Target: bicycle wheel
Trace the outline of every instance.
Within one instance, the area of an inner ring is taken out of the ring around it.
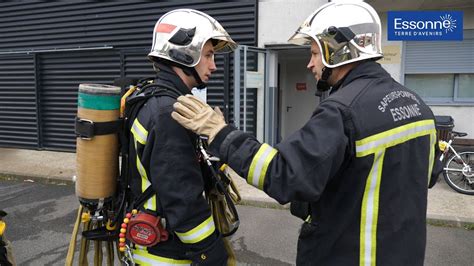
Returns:
[[[447,162],[443,171],[444,178],[448,185],[456,191],[460,193],[470,195],[474,195],[474,151],[463,151],[458,153],[459,157],[454,154],[449,158]]]

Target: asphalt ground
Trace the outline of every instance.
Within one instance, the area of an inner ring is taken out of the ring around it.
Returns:
[[[9,180],[1,179],[0,184],[0,209],[5,209],[9,214],[6,218],[7,226],[7,236],[12,241],[15,255],[18,265],[64,265],[67,250],[79,204],[74,194],[74,186],[66,182],[45,183],[29,179],[23,180]],[[241,225],[237,233],[230,238],[238,259],[238,265],[295,265],[297,236],[301,221],[291,215],[287,209],[264,208],[260,207],[239,205],[238,209],[241,219]],[[474,231],[462,227],[436,226],[428,225],[428,232],[425,265],[471,265],[474,260],[472,249],[474,245]],[[89,252],[89,262],[93,262],[93,248]]]

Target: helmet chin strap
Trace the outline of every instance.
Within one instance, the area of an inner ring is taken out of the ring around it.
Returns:
[[[329,85],[328,80],[330,76],[332,73],[332,69],[327,67],[324,67],[323,66],[321,79],[318,80],[317,85],[317,90],[321,92],[324,92],[330,89],[331,86]]]
[[[194,67],[185,67],[181,66],[181,69],[182,67],[184,73],[188,76],[193,76],[195,79],[197,83],[196,89],[203,89],[207,87],[207,84],[203,82],[199,75],[197,71]]]
[[[192,68],[193,75],[195,79],[198,84],[196,87],[196,88],[200,90],[205,88],[207,87],[207,83],[203,82],[198,73],[196,69],[194,68]]]

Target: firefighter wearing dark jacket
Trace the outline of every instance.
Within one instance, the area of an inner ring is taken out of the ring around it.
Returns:
[[[427,190],[430,180],[434,159],[436,134],[432,111],[416,94],[395,81],[375,60],[381,58],[381,21],[374,9],[365,3],[338,3],[331,2],[316,10],[300,27],[290,41],[297,44],[311,44],[311,59],[308,67],[318,80],[318,89],[323,90],[332,87],[330,96],[319,104],[309,120],[302,128],[274,147],[259,142],[252,136],[225,124],[223,117],[194,97],[179,97],[172,115],[175,120],[195,132],[209,137],[211,152],[229,165],[250,184],[262,190],[282,204],[292,201],[308,202],[309,207],[301,217],[305,219],[299,237],[296,264],[301,265],[423,265],[426,240],[426,226]]]
[[[196,10],[181,9],[169,12],[162,16],[154,28],[153,46],[149,55],[157,72],[155,83],[164,88],[170,88],[174,94],[151,97],[140,110],[131,127],[130,157],[132,170],[131,187],[134,198],[138,197],[151,185],[156,194],[146,201],[140,210],[159,215],[165,218],[166,228],[170,235],[168,240],[148,248],[137,246],[132,250],[134,262],[140,265],[184,265],[188,264],[211,265],[226,265],[227,255],[222,240],[215,226],[209,206],[203,195],[204,184],[201,169],[195,149],[197,136],[184,128],[171,118],[172,107],[179,95],[190,94],[193,87],[203,88],[215,69],[214,53],[233,50],[236,45],[219,23],[209,16]]]

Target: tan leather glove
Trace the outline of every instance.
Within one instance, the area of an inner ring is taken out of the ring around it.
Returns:
[[[187,95],[178,97],[177,101],[173,106],[175,111],[171,115],[176,121],[184,127],[196,133],[196,134],[208,137],[208,143],[210,144],[220,130],[226,126],[224,116],[217,106],[215,110],[214,110],[207,104],[203,102],[198,98],[192,95]]]

